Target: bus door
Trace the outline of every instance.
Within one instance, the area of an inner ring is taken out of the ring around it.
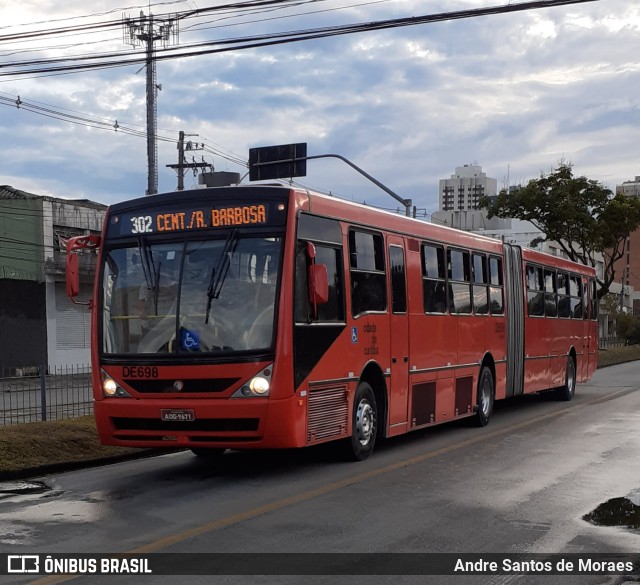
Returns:
[[[390,336],[391,362],[389,404],[389,426],[406,424],[408,419],[409,342],[406,269],[404,243],[402,238],[397,236],[389,236],[388,240],[390,285]],[[390,434],[394,434],[392,429],[390,427]]]

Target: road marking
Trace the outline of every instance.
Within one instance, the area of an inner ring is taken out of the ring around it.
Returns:
[[[349,478],[327,484],[316,489],[292,496],[231,516],[213,521],[154,541],[142,546],[120,553],[113,553],[113,557],[120,557],[153,553],[190,539],[255,518],[300,503],[305,502],[341,489],[393,471],[414,465],[445,454],[530,426],[545,420],[549,420],[563,415],[576,409],[587,407],[628,394],[637,389],[626,387],[581,404],[555,411],[494,431],[472,437],[445,447],[393,463],[380,468],[357,474]],[[27,585],[55,585],[69,581],[86,575],[52,575],[32,581]]]

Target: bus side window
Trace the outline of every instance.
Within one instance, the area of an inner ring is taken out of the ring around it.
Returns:
[[[582,319],[583,308],[582,305],[582,282],[580,276],[570,276],[570,296],[571,308],[570,306],[571,316],[575,319]]]
[[[542,268],[527,263],[526,273],[528,316],[544,316],[544,286]]]
[[[558,315],[556,284],[556,273],[552,270],[545,269],[544,272],[545,294],[545,317],[557,317]]]
[[[381,234],[359,231],[349,230],[349,245],[352,315],[355,317],[363,313],[371,311],[385,311],[387,306],[386,291],[386,280],[383,238]]]
[[[473,302],[475,313],[484,315],[489,313],[488,288],[487,259],[484,254],[473,253],[472,256],[472,265],[473,297]]]
[[[571,318],[571,301],[569,292],[569,276],[567,273],[558,271],[557,276],[558,307],[558,317],[563,318]]]
[[[422,244],[423,302],[425,313],[446,313],[447,301],[446,303],[445,269],[444,251],[443,247],[429,244]]]
[[[447,251],[448,267],[448,278],[451,295],[450,300],[450,309],[452,313],[460,313],[467,314],[472,312],[471,287],[470,283],[471,279],[469,262],[470,258],[469,252],[450,249]]]
[[[489,283],[490,311],[492,315],[504,315],[503,277],[502,264],[502,258],[491,256],[489,259]]]
[[[296,323],[308,323],[312,320],[311,316],[312,314],[308,292],[308,285],[307,281],[308,275],[307,269],[308,263],[306,248],[306,242],[298,242],[297,248],[296,259],[294,291],[294,315]]]

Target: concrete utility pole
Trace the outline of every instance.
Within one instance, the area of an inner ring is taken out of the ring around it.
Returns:
[[[147,111],[146,115],[147,125],[147,145],[148,179],[146,195],[152,195],[158,193],[157,144],[157,91],[161,89],[161,85],[157,84],[155,53],[155,41],[162,41],[165,47],[171,42],[177,42],[178,36],[178,18],[155,19],[151,13],[147,18],[141,10],[139,19],[135,20],[123,16],[123,28],[124,42],[136,46],[144,43],[146,47],[146,93]]]

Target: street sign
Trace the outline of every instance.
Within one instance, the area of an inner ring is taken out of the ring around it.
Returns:
[[[307,143],[292,144],[253,148],[249,150],[249,177],[250,181],[279,179],[306,176]]]

